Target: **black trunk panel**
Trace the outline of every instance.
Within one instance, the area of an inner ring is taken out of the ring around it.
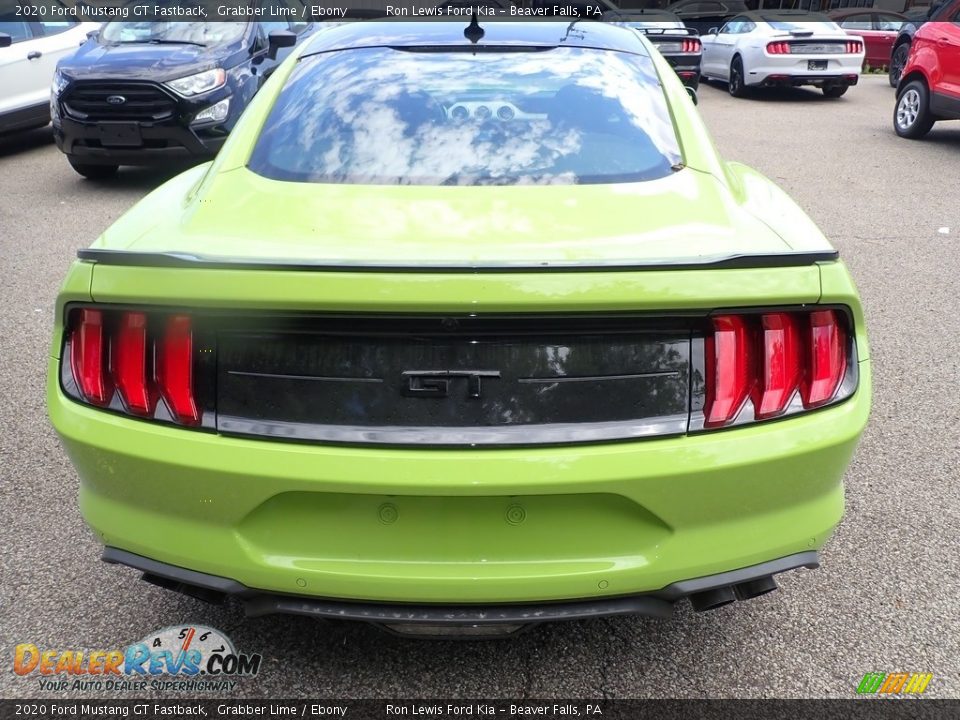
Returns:
[[[218,333],[217,404],[219,429],[223,432],[306,440],[408,444],[527,444],[586,441],[685,432],[689,411],[690,330],[676,323],[633,319],[557,320],[424,319],[408,321],[366,319],[313,321],[307,327],[291,322],[285,327],[223,329]]]

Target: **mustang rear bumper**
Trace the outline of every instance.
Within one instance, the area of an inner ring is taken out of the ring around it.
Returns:
[[[401,626],[455,628],[459,627],[518,626],[554,621],[620,615],[669,616],[676,601],[689,597],[697,609],[710,609],[726,604],[736,598],[742,600],[751,599],[776,588],[773,575],[799,568],[815,569],[820,565],[817,551],[808,551],[741,569],[674,583],[658,591],[628,596],[562,602],[501,605],[465,605],[365,603],[267,593],[247,587],[233,580],[188,570],[113,548],[104,549],[102,558],[105,562],[123,565],[141,571],[147,582],[211,602],[219,601],[229,596],[243,602],[248,617],[276,614],[293,614],[328,619],[363,621],[391,627]]]
[[[811,85],[820,86],[853,86],[858,84],[859,76],[853,74],[837,76],[805,75],[786,75],[774,74],[766,77],[760,84],[766,87],[782,87]]]
[[[870,364],[860,363],[860,387],[851,398],[835,406],[785,420],[694,435],[600,444],[496,449],[353,447],[226,437],[127,418],[80,405],[63,395],[57,381],[59,360],[50,359],[48,411],[80,476],[80,510],[104,545],[174,567],[229,580],[264,596],[280,596],[305,608],[316,600],[451,606],[600,601],[661,592],[672,585],[816,550],[826,542],[843,513],[843,475],[867,420],[870,403]]]

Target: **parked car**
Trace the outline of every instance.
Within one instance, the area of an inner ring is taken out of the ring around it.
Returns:
[[[760,87],[809,85],[819,87],[827,97],[838,98],[859,81],[864,55],[863,40],[852,39],[824,14],[775,10],[743,13],[720,28],[712,28],[703,38],[702,78],[726,81],[731,95],[742,98],[750,88]]]
[[[604,13],[603,20],[618,26],[631,28],[645,35],[648,39],[666,59],[674,69],[684,84],[695,90],[699,87],[702,47],[697,31],[686,27],[677,16],[664,10],[644,10],[640,11],[621,11]]]
[[[65,20],[25,22],[0,22],[0,133],[45,126],[50,123],[51,100],[51,83],[59,60],[74,53],[85,40],[88,33],[97,29],[100,24],[79,22],[69,17]]]
[[[666,10],[678,16],[687,27],[697,30],[702,36],[709,28],[721,26],[735,15],[749,11],[748,5],[742,0],[679,0],[666,6]]]
[[[934,0],[923,18],[919,20],[913,20],[903,25],[895,41],[890,60],[888,77],[891,87],[897,88],[911,48],[913,38],[918,29],[927,21],[940,21],[955,15],[960,6],[960,0]]]
[[[265,81],[298,41],[312,33],[315,24],[303,22],[159,21],[111,21],[73,56],[59,63],[53,86],[53,127],[57,144],[77,173],[96,180],[114,174],[120,165],[147,165],[207,160],[216,154],[243,111]]]
[[[955,14],[943,16],[946,21],[924,24],[915,34],[897,93],[897,101],[894,113],[894,129],[901,137],[916,139],[925,136],[939,120],[960,119],[960,7]]]
[[[891,11],[868,8],[848,8],[832,11],[827,15],[849,34],[863,39],[865,46],[865,64],[871,67],[888,67],[895,41],[903,25],[909,22],[905,15]]]
[[[630,33],[600,22],[583,22],[564,34],[551,22],[489,22],[482,37],[453,22],[351,23],[318,33],[296,51],[248,109],[214,163],[191,169],[145,197],[74,262],[58,298],[48,389],[49,414],[80,476],[80,509],[106,547],[103,559],[139,569],[152,582],[210,599],[232,594],[256,614],[283,612],[375,622],[412,634],[507,633],[533,622],[628,613],[664,616],[681,597],[701,611],[773,591],[777,572],[818,566],[818,552],[843,514],[844,472],[868,418],[871,376],[861,303],[843,263],[817,227],[785,193],[756,171],[720,158],[696,109],[662,57]],[[485,103],[486,112],[454,113],[464,103]]]

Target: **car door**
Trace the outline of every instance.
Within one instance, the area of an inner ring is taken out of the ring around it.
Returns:
[[[728,79],[730,66],[739,36],[742,20],[736,18],[726,23],[719,30],[714,43],[713,68],[711,75],[724,79]]]
[[[61,21],[42,21],[35,24],[39,27],[40,35],[36,41],[35,51],[40,53],[37,62],[39,71],[45,79],[42,89],[48,91],[60,59],[70,56],[78,50],[80,45],[86,38],[86,32],[96,26],[92,23],[88,29],[75,20],[69,19]],[[43,99],[47,99],[48,92],[43,92]]]
[[[867,61],[870,65],[881,66],[888,65],[896,39],[903,24],[903,20],[898,16],[890,13],[874,12],[873,17],[873,27],[874,31],[873,48],[868,44],[866,48],[867,52]]]
[[[952,96],[958,101],[956,110],[960,112],[960,6],[953,13],[948,22],[937,23],[934,36],[937,47],[937,55],[941,70],[940,88],[935,91]]]
[[[0,32],[10,35],[13,41],[12,45],[0,50],[0,114],[42,104],[48,92],[53,72],[48,78],[42,63],[42,32],[38,23],[24,22],[0,22]]]

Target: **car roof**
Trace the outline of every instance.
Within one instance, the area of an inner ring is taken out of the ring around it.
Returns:
[[[503,46],[518,47],[575,47],[615,51],[648,56],[645,45],[636,33],[629,29],[595,21],[560,22],[556,21],[480,22],[484,35],[474,44],[464,34],[470,22],[444,19],[433,21],[417,22],[392,20],[356,22],[348,23],[326,29],[307,42],[301,57],[338,50],[378,47],[412,48],[477,47]]]

